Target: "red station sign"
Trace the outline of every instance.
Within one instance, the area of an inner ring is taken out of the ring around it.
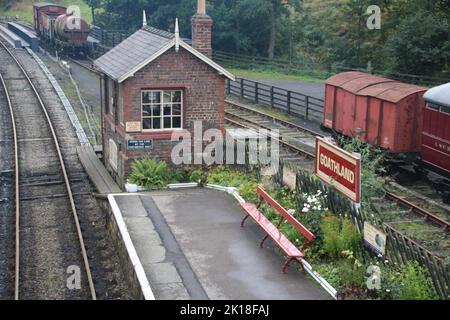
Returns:
[[[354,202],[359,204],[361,199],[361,161],[360,157],[354,155],[332,144],[323,138],[317,137],[316,144],[315,174],[324,182],[332,186]]]

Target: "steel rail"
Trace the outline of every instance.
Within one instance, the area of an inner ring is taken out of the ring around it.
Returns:
[[[450,230],[450,223],[447,221],[433,214],[422,208],[395,194],[388,192],[386,192],[386,197],[410,209],[414,212],[425,217],[428,220],[430,220],[444,227],[446,231]]]
[[[237,108],[253,113],[272,120],[273,121],[281,124],[285,126],[310,133],[315,136],[324,137],[324,135],[315,131],[295,123],[275,117],[276,116],[269,115],[265,113],[250,107],[234,102],[230,100],[225,100],[225,103]]]
[[[73,216],[75,222],[80,245],[86,271],[92,299],[96,301],[96,294],[91,271],[90,268],[86,250],[82,233],[74,200],[73,194],[71,188],[70,183],[62,154],[56,132],[45,105],[41,97],[28,74],[25,70],[22,65],[4,43],[0,41],[0,43],[2,46],[8,53],[15,62],[26,78],[39,102],[39,104],[45,116],[51,131],[53,139],[57,152],[66,187]]]
[[[307,151],[303,150],[298,147],[288,143],[284,141],[269,134],[268,136],[272,139],[285,146],[293,150],[313,159],[315,158],[315,155]],[[229,122],[237,126],[248,129],[254,130],[256,129],[252,127],[239,122],[234,120],[227,117],[225,117],[225,121]],[[262,128],[267,129],[267,128],[258,124],[252,122],[239,116],[233,115],[233,116],[238,118],[249,123],[256,125]]]
[[[19,285],[20,243],[20,194],[19,171],[19,165],[18,142],[17,133],[14,113],[8,89],[4,80],[2,74],[0,74],[0,80],[5,93],[10,115],[13,133],[14,151],[15,180],[15,208],[16,206],[15,215],[15,246],[16,250],[15,261],[15,270],[14,293],[14,299],[17,300],[19,299]]]

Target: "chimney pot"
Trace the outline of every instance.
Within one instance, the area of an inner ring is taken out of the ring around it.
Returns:
[[[198,8],[197,13],[193,16],[191,20],[192,24],[192,46],[199,51],[207,56],[207,57],[212,58],[212,46],[211,42],[212,38],[212,26],[213,22],[211,18],[206,14],[206,0],[198,0]]]
[[[206,13],[206,0],[198,0],[198,6],[197,6],[198,8],[197,13],[203,15],[207,14]]]

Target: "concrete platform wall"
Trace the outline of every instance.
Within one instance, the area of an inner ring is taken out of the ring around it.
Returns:
[[[130,294],[134,300],[154,300],[153,292],[152,292],[144,273],[145,280],[141,277],[143,272],[140,274],[136,267],[136,258],[139,260],[130,239],[123,239],[128,236],[124,233],[123,227],[125,224],[123,220],[117,218],[113,211],[114,211],[110,201],[106,200],[101,200],[101,206],[107,214],[107,227],[110,234],[119,257],[122,271],[125,278],[130,289]],[[130,249],[130,242],[132,247]]]

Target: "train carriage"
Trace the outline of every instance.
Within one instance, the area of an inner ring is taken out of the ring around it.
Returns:
[[[90,25],[83,19],[76,17],[71,13],[67,13],[67,8],[61,5],[46,3],[37,3],[33,5],[34,19],[34,27],[37,34],[48,47],[61,51],[74,56],[80,55],[87,56],[94,47],[94,42],[88,40],[90,29]]]
[[[35,3],[33,6],[34,24],[34,28],[36,32],[39,36],[43,35],[45,30],[50,27],[48,23],[49,19],[52,20],[61,15],[66,14],[66,7],[61,5],[48,3]]]
[[[432,88],[425,93],[424,98],[427,104],[424,112],[424,116],[422,136],[422,146],[421,150],[422,160],[426,165],[435,167],[440,173],[446,176],[450,179],[450,83]]]

